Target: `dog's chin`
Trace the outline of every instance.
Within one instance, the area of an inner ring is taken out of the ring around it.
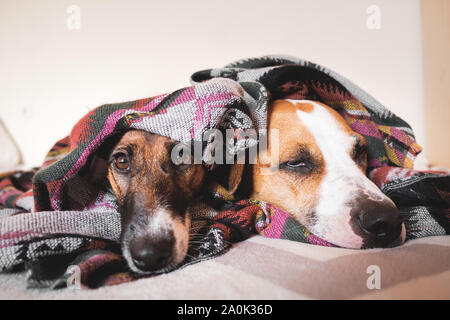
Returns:
[[[339,232],[335,233],[327,233],[322,235],[314,233],[317,236],[330,243],[339,247],[351,249],[360,249],[364,248],[364,239],[358,235],[352,232],[341,234]]]
[[[353,231],[348,220],[347,219],[335,216],[324,219],[315,221],[315,224],[311,225],[306,225],[307,229],[316,236],[330,243],[339,247],[353,249],[359,249],[363,248],[364,244],[364,239]]]
[[[351,230],[351,227],[348,228],[344,226],[342,229],[335,229],[331,230],[326,228],[317,228],[317,226],[311,226],[309,230],[315,235],[335,245],[343,248],[354,249],[368,249],[373,247],[365,241],[366,240]],[[401,232],[397,239],[383,246],[383,248],[391,248],[396,247],[401,245],[405,243],[406,237],[406,229],[404,224],[402,224]],[[321,230],[327,230],[330,232],[324,232]]]

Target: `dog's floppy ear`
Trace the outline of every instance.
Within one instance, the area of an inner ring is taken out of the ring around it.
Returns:
[[[94,155],[91,160],[89,166],[88,180],[90,183],[97,184],[102,184],[105,182],[107,174],[108,167],[108,163],[107,159],[105,159],[96,155]]]
[[[108,169],[109,163],[108,164],[109,157],[113,149],[120,139],[121,135],[116,135],[106,139],[102,144],[90,157],[88,161],[87,171],[88,179],[89,183],[102,185],[106,182],[107,178]]]
[[[228,176],[228,191],[231,195],[232,194],[236,191],[240,184],[242,180],[244,169],[245,164],[234,164],[229,167],[231,167]]]
[[[217,182],[221,185],[225,187],[230,194],[234,194],[240,185],[243,176],[245,165],[243,164],[232,164],[228,165],[222,165],[215,168],[211,176],[213,180]]]

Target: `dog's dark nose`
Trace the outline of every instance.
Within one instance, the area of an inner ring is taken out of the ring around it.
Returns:
[[[130,242],[130,252],[135,266],[142,271],[155,271],[166,267],[171,261],[174,242],[173,239],[168,238],[160,239],[155,239],[143,237],[139,237]]]
[[[379,202],[368,200],[361,202],[352,210],[352,225],[356,232],[362,236],[364,240],[364,248],[389,247],[396,244],[400,236],[402,228],[402,220],[399,211],[393,204],[386,202]]]

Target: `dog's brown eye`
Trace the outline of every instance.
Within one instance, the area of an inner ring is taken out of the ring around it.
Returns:
[[[114,163],[117,169],[121,171],[125,171],[129,170],[130,166],[129,160],[127,156],[124,154],[119,154],[115,156],[115,158]]]

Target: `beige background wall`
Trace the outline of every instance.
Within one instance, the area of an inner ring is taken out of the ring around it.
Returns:
[[[431,164],[450,167],[450,0],[423,0],[422,4],[424,76],[425,102],[425,108],[427,156]]]
[[[89,109],[103,103],[123,101],[150,96],[188,85],[189,74],[199,69],[221,66],[236,59],[274,53],[285,53],[305,58],[329,67],[354,81],[412,125],[421,144],[425,143],[421,42],[420,0],[285,0],[227,0],[162,1],[98,0],[0,0],[0,116],[22,151],[25,165],[37,165],[55,140],[68,133],[73,124]],[[72,3],[81,9],[81,29],[69,30],[66,25],[69,14],[65,11]],[[381,11],[380,29],[371,30],[366,25],[370,15],[365,11],[373,4],[378,5]]]

